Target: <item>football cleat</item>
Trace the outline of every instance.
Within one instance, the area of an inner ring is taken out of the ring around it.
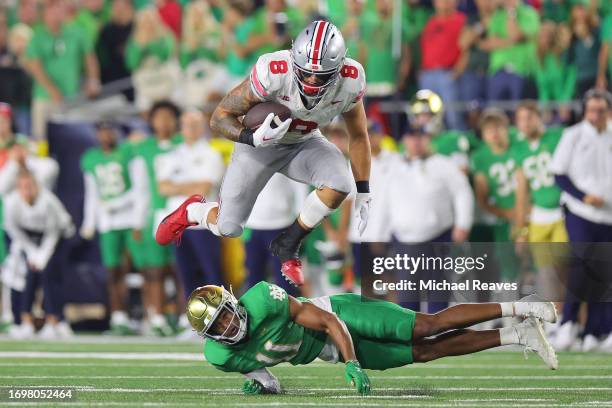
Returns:
[[[525,347],[525,356],[527,356],[527,351],[535,351],[550,369],[556,370],[558,367],[558,360],[555,351],[544,334],[542,323],[539,319],[530,317],[523,322],[515,326],[519,339],[519,344],[524,345]]]
[[[553,302],[544,302],[539,296],[535,295],[530,295],[523,298],[519,301],[514,303],[515,309],[517,311],[516,315],[524,317],[533,317],[538,318],[546,322],[553,323],[557,322],[558,317],[556,308]]]
[[[188,205],[194,203],[204,203],[205,201],[204,197],[196,194],[189,197],[175,210],[163,219],[157,229],[155,237],[157,243],[161,245],[167,245],[173,242],[180,242],[180,239],[183,233],[188,227],[197,225],[199,224],[189,222],[187,212]]]
[[[291,259],[282,263],[281,268],[281,273],[284,278],[291,284],[296,287],[300,286],[304,284],[304,279],[302,271],[302,262],[298,259]]]
[[[299,250],[300,244],[298,241],[297,245],[289,245],[286,241],[286,230],[280,234],[271,242],[270,247],[271,253],[281,260],[281,275],[291,284],[297,287],[303,285],[304,281],[302,270],[302,265],[299,259]]]

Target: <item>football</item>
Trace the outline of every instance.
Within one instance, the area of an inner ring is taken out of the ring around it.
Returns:
[[[265,120],[269,113],[273,113],[277,116],[272,122],[271,127],[274,128],[291,117],[291,112],[287,107],[279,103],[273,102],[263,102],[252,107],[246,114],[243,119],[243,124],[246,128],[253,129],[257,129]]]

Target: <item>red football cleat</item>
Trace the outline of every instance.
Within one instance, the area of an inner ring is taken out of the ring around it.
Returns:
[[[204,197],[200,195],[193,195],[188,198],[175,210],[163,219],[157,229],[155,238],[157,243],[161,245],[167,245],[173,242],[179,242],[184,231],[190,226],[198,225],[197,224],[188,222],[187,207],[190,204],[200,202],[205,202]]]
[[[291,259],[282,263],[281,268],[281,273],[286,280],[291,284],[297,287],[304,285],[304,279],[302,271],[302,262],[298,259]]]

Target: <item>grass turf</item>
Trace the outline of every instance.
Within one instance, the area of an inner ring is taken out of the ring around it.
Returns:
[[[154,342],[130,338],[112,342],[100,337],[66,343],[33,341],[29,342],[0,341],[0,384],[4,387],[40,387],[59,386],[73,388],[77,399],[69,405],[137,406],[142,405],[162,406],[283,407],[316,406],[341,407],[345,406],[396,407],[498,407],[502,406],[523,407],[612,407],[612,354],[563,353],[559,355],[560,369],[554,372],[548,370],[534,353],[526,361],[521,352],[505,351],[481,353],[463,357],[449,358],[426,364],[417,364],[384,372],[368,371],[373,385],[373,395],[364,398],[357,395],[344,381],[343,366],[316,362],[308,366],[281,365],[272,369],[285,388],[287,394],[279,396],[243,396],[240,391],[243,381],[240,375],[224,373],[215,369],[203,361],[200,343]],[[4,390],[0,404],[22,405],[17,401],[9,402]]]

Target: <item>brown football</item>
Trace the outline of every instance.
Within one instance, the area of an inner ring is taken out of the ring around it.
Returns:
[[[255,130],[262,124],[269,113],[273,113],[280,119],[279,123],[278,119],[272,121],[271,127],[274,128],[281,122],[283,122],[291,117],[291,111],[285,106],[275,102],[263,102],[252,107],[246,114],[243,119],[243,125],[247,128]]]

